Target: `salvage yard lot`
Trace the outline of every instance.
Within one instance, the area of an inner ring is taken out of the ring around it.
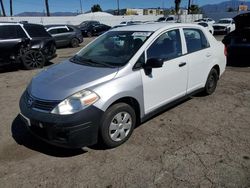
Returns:
[[[19,110],[18,102],[22,93],[31,79],[39,70],[29,71],[12,68],[7,70],[0,69],[0,149],[0,187],[110,187],[200,187],[250,187],[250,68],[227,67],[226,71],[219,82],[216,92],[208,97],[196,96],[162,113],[137,127],[128,142],[117,148],[109,150],[105,150],[95,147],[72,150],[62,149],[48,145],[30,136],[18,116]],[[56,63],[71,56],[81,48],[76,49],[68,48],[57,50],[58,57],[51,62]],[[91,39],[86,39],[82,46],[87,44]]]

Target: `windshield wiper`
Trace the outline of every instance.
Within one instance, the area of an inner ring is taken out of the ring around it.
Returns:
[[[76,56],[79,57],[80,60],[84,62],[87,62],[88,64],[101,65],[106,67],[115,68],[116,66],[110,64],[105,62],[98,61],[98,62],[93,60],[89,58],[87,58]]]

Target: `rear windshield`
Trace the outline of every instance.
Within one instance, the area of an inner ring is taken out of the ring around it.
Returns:
[[[50,37],[50,34],[46,31],[44,27],[40,25],[24,25],[24,27],[30,36],[31,37]]]

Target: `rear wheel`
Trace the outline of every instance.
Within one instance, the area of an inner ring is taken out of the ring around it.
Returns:
[[[25,68],[29,70],[38,68],[42,68],[44,66],[45,62],[46,61],[44,56],[42,52],[38,50],[29,50],[25,52],[22,57],[22,61]]]
[[[71,47],[75,48],[79,46],[79,40],[77,38],[73,38],[72,40],[71,38],[71,44],[70,42],[71,46]]]
[[[87,32],[87,36],[90,37],[92,37],[92,33],[91,32]]]
[[[215,90],[217,86],[217,84],[219,77],[217,70],[213,68],[210,72],[208,76],[204,90],[204,94],[207,95],[211,95]]]
[[[113,148],[118,146],[122,144],[128,140],[132,133],[136,122],[136,117],[134,109],[129,105],[125,103],[117,103],[109,108],[105,113],[103,119],[102,124],[100,128],[100,133],[101,139],[104,145],[108,148]]]

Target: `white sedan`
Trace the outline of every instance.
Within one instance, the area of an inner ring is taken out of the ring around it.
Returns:
[[[50,143],[58,146],[79,148],[101,142],[108,148],[116,147],[127,141],[133,132],[135,125],[144,121],[175,103],[185,99],[197,92],[202,92],[208,96],[216,90],[218,80],[225,70],[226,61],[223,44],[215,39],[207,29],[196,24],[157,23],[153,24],[136,25],[112,29],[99,37],[85,47],[72,58],[49,68],[33,78],[20,101],[21,116],[27,127],[37,136]],[[40,135],[38,131],[42,130],[44,134]],[[52,139],[46,135],[54,135]]]

